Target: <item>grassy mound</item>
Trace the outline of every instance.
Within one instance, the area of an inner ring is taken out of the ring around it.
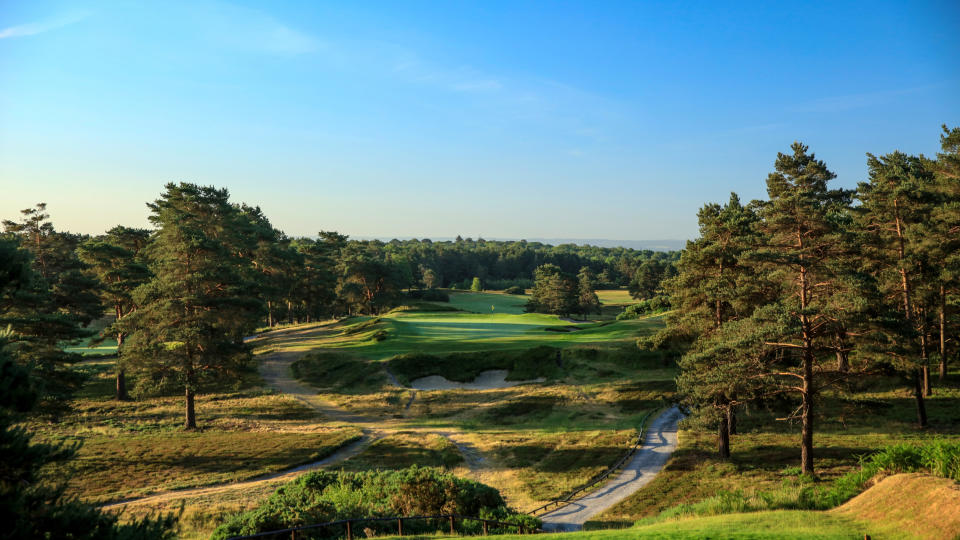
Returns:
[[[899,474],[885,478],[876,485],[831,512],[837,515],[850,517],[896,531],[909,531],[921,538],[947,540],[960,537],[960,484],[949,479],[914,473],[910,474]]]
[[[397,376],[398,380],[407,384],[418,378],[433,375],[440,375],[452,381],[463,382],[473,381],[482,371],[501,369],[508,370],[507,380],[522,380],[540,377],[550,378],[558,376],[560,371],[557,361],[559,350],[548,346],[540,346],[523,351],[496,351],[469,353],[454,353],[443,355],[412,353],[397,355],[388,360],[389,369]]]
[[[412,467],[396,471],[337,472],[319,471],[307,474],[279,488],[257,508],[233,515],[213,533],[212,539],[222,539],[238,535],[246,535],[293,526],[332,521],[349,518],[430,515],[450,513],[524,523],[531,527],[539,526],[539,520],[509,510],[497,489],[469,480],[460,478],[433,468]],[[435,532],[439,526],[421,521],[411,521],[403,527],[409,533]],[[362,524],[380,534],[395,530],[396,524],[388,522],[370,522]],[[463,532],[476,533],[480,525],[466,523]],[[342,527],[324,533],[335,536],[343,533]]]

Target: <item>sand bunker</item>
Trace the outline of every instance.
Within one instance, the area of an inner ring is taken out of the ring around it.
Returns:
[[[490,370],[481,372],[472,382],[464,383],[451,381],[442,376],[436,375],[418,378],[411,382],[410,387],[419,390],[451,390],[455,389],[472,390],[485,390],[506,388],[522,384],[544,382],[544,377],[531,380],[515,381],[506,381],[508,370]]]

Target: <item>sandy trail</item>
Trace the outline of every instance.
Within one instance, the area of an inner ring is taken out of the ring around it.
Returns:
[[[560,532],[581,530],[586,521],[614,505],[649,483],[664,466],[677,445],[677,424],[683,415],[677,408],[673,408],[659,415],[651,424],[646,433],[642,447],[636,452],[630,462],[604,485],[591,493],[541,517],[544,530]]]

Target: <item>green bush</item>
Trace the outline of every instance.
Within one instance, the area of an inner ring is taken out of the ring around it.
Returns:
[[[324,471],[311,472],[279,488],[257,508],[233,515],[215,530],[211,538],[223,539],[239,535],[247,535],[294,526],[312,524],[351,518],[432,515],[451,513],[521,523],[531,528],[540,526],[540,520],[519,514],[507,507],[498,491],[488,486],[444,472],[438,469],[413,466],[406,469],[391,471],[366,471],[357,473]],[[416,520],[404,523],[405,532],[420,534],[434,532],[439,528],[437,523]],[[379,534],[395,533],[396,524],[388,522],[362,523]],[[301,537],[336,538],[344,536],[343,527],[321,530]],[[468,521],[460,524],[462,534],[476,534],[480,529],[480,523]]]
[[[504,290],[505,294],[518,295],[524,295],[526,290],[522,287],[516,286],[512,286]]]
[[[344,352],[329,350],[321,350],[308,353],[291,365],[291,370],[295,378],[308,382],[315,386],[323,388],[336,388],[341,392],[365,392],[372,388],[378,387],[386,381],[381,366],[374,362]]]
[[[636,319],[642,316],[651,314],[660,313],[667,311],[671,308],[669,297],[665,296],[657,296],[653,298],[641,301],[628,307],[615,318],[618,320],[627,320]]]

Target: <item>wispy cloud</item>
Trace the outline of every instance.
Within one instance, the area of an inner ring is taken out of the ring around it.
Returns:
[[[840,112],[855,109],[883,105],[901,96],[918,93],[934,88],[936,86],[924,86],[911,88],[842,95],[825,97],[801,104],[793,108],[797,112],[825,113]]]
[[[46,20],[7,27],[0,30],[0,39],[5,39],[32,36],[74,24],[88,17],[90,13],[84,12],[76,13],[65,14],[55,18]]]
[[[198,27],[200,34],[214,44],[234,50],[280,54],[300,54],[311,53],[323,48],[323,44],[313,36],[298,30],[280,21],[263,11],[226,2],[214,1],[201,4],[191,4],[189,16]]]

